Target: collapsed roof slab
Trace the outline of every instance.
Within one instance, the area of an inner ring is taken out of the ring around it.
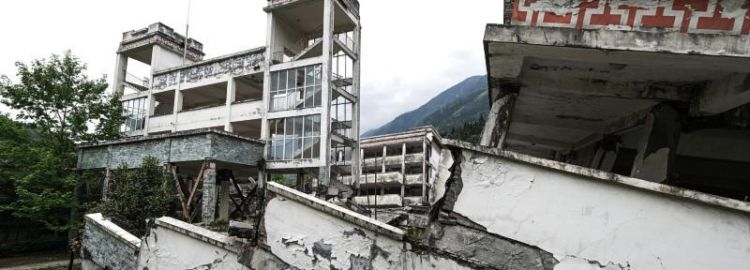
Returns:
[[[722,113],[750,102],[750,58],[750,37],[719,34],[695,34],[672,32],[640,32],[597,29],[593,30],[492,24],[487,26],[484,40],[489,84],[490,103],[494,102],[505,93],[513,93],[516,97],[510,108],[510,121],[507,135],[510,142],[523,141],[531,135],[539,142],[525,142],[535,146],[541,142],[555,142],[549,146],[557,150],[571,150],[584,145],[595,135],[615,133],[636,125],[653,106],[662,102],[670,102],[690,109],[691,115],[710,115]]]
[[[124,139],[95,144],[79,146],[78,169],[92,169],[115,168],[121,165],[125,165],[131,168],[140,166],[144,157],[153,156],[165,163],[190,163],[208,160],[241,166],[256,166],[259,160],[262,159],[264,143],[261,141],[238,136],[225,132],[205,129],[198,130]]]

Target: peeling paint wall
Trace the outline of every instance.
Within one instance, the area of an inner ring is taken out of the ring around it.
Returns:
[[[162,269],[204,269],[227,270],[248,269],[239,263],[237,253],[231,249],[233,243],[231,239],[220,234],[182,222],[171,219],[176,226],[167,226],[157,225],[151,229],[149,234],[143,241],[141,246],[140,255],[137,259],[139,269],[157,270]]]
[[[461,168],[462,190],[454,205],[454,211],[483,226],[490,232],[541,248],[552,253],[560,263],[554,269],[750,269],[750,216],[746,213],[713,206],[693,201],[633,188],[583,176],[565,173],[504,158],[463,149]]]
[[[280,197],[271,200],[266,207],[264,219],[267,237],[266,241],[270,248],[271,252],[290,265],[303,269],[402,269],[402,242],[378,234],[329,215],[324,214],[302,204]]]

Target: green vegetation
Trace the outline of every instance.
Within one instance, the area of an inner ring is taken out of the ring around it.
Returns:
[[[85,75],[86,65],[67,51],[63,56],[53,55],[47,59],[33,61],[29,64],[17,63],[17,82],[13,82],[6,76],[0,76],[0,101],[14,111],[14,120],[5,115],[0,118],[0,215],[40,224],[49,231],[62,232],[76,228],[80,221],[80,216],[70,215],[83,205],[76,199],[74,190],[85,183],[75,174],[76,160],[76,143],[89,143],[119,137],[119,129],[124,118],[122,106],[116,97],[108,97],[104,94],[107,88],[106,78],[90,79]]]
[[[451,138],[474,142],[478,142],[484,122],[477,120],[489,112],[487,81],[487,76],[473,76],[449,88],[415,110],[402,114],[390,122],[378,128],[365,132],[362,137],[368,137],[406,131],[418,127],[430,125],[437,129],[443,137]]]
[[[138,236],[142,236],[149,230],[145,220],[168,215],[175,204],[175,199],[173,189],[175,180],[169,172],[165,171],[156,158],[152,157],[146,157],[139,168],[132,169],[122,166],[115,172],[115,180],[112,184],[108,197],[96,211],[100,211],[126,230]]]
[[[452,128],[445,136],[447,138],[465,141],[473,143],[478,144],[481,138],[481,134],[483,130],[485,122],[484,116],[482,114],[477,120],[466,122],[461,126]]]

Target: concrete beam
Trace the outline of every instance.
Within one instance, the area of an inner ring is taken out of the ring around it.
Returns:
[[[552,72],[546,72],[527,70],[523,76],[523,87],[532,88],[544,94],[551,93],[559,93],[584,96],[624,98],[629,99],[646,99],[663,100],[687,102],[704,86],[700,83],[685,83],[681,84],[666,82],[638,81],[615,81],[590,78],[579,78],[568,76],[561,76]]]
[[[515,134],[511,133],[512,136],[507,139],[506,143],[517,145],[524,145],[543,148],[557,151],[562,150],[570,150],[574,149],[576,145],[573,143],[535,136]]]
[[[718,80],[711,81],[697,99],[690,114],[697,115],[712,115],[722,113],[737,107],[750,103],[750,75],[746,73],[734,73]]]
[[[700,64],[701,60],[704,67],[734,62],[733,65],[739,65],[734,58],[719,59],[715,62],[709,63],[702,56],[727,56],[750,57],[750,47],[746,46],[750,41],[750,37],[737,35],[707,34],[699,35],[675,32],[659,32],[655,33],[598,29],[594,30],[568,29],[570,28],[488,24],[486,28],[485,35],[485,44],[492,43],[505,43],[521,45],[537,45],[555,47],[594,49],[598,51],[587,57],[599,57],[604,54],[611,54],[615,52],[653,52],[658,53],[660,58],[665,58],[687,60],[692,63]],[[641,61],[643,59],[631,59],[627,62]],[[745,66],[745,71],[750,68]],[[488,55],[493,52],[489,50]]]

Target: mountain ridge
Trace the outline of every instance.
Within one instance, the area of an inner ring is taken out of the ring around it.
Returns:
[[[489,105],[487,99],[487,79],[485,75],[478,75],[469,77],[445,90],[414,110],[401,114],[389,122],[377,128],[369,130],[362,134],[363,138],[393,133],[406,131],[416,127],[430,125],[434,127],[445,137],[450,137],[464,132],[466,136],[474,137],[476,126],[483,123],[483,118],[489,110]],[[458,138],[471,140],[473,138]],[[481,123],[476,123],[482,119]],[[468,128],[472,130],[463,130]]]

